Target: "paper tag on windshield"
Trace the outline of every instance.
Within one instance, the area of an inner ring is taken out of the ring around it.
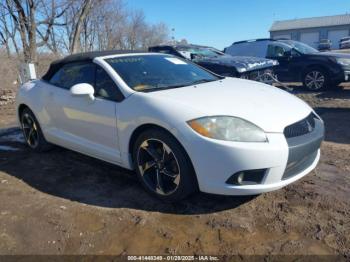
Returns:
[[[165,59],[173,63],[173,64],[182,65],[186,65],[187,63],[177,58],[170,57],[166,57]]]

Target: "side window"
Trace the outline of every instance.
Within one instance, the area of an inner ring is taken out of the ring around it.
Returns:
[[[176,55],[174,56],[179,56],[179,55],[173,48],[169,47],[160,47],[162,48],[158,48],[157,51],[157,52],[167,54]]]
[[[301,55],[294,49],[291,49],[291,54],[293,57],[297,57]]]
[[[171,54],[170,50],[163,48],[165,49],[161,49],[161,48],[157,50],[157,52],[167,54]]]
[[[269,44],[268,46],[267,53],[267,57],[271,58],[282,57],[284,56],[285,49],[281,46],[273,44]]]
[[[61,81],[62,78],[63,80],[63,76],[62,76],[64,72],[63,68],[60,69],[53,75],[49,81],[51,84],[56,86],[63,87]]]
[[[92,85],[93,87],[95,80],[94,82],[95,70],[95,65],[91,63],[74,63],[70,64],[67,64],[57,71],[50,80],[50,83],[54,85],[65,89],[69,89],[74,85],[80,83],[87,83]]]
[[[104,69],[97,65],[96,70],[96,76],[95,91],[95,95],[96,97],[100,97],[108,100],[117,101],[117,102],[122,101],[124,97],[118,87]]]

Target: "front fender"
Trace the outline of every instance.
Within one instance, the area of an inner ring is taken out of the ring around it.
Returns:
[[[198,116],[198,112],[179,104],[171,104],[165,99],[154,98],[150,93],[135,93],[126,99],[121,103],[117,105],[117,117],[118,139],[123,166],[132,170],[132,163],[129,151],[129,146],[132,135],[138,127],[145,125],[151,125],[158,126],[166,130],[179,140],[180,129],[183,128],[183,123]],[[179,141],[181,144],[185,141]]]

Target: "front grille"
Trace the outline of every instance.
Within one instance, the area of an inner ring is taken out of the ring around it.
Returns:
[[[290,137],[286,139],[289,148],[288,153],[288,157],[286,169],[284,174],[282,180],[288,179],[301,173],[311,166],[315,161],[318,155],[319,150],[324,136],[324,127],[323,123],[315,114],[311,113],[308,117],[290,126],[285,129],[285,136]]]
[[[251,80],[255,80],[259,79],[259,77],[262,73],[263,75],[263,71],[257,70],[256,71],[250,72],[248,76],[249,79]]]
[[[260,81],[264,80],[263,79],[266,75],[267,74],[272,74],[272,70],[268,69],[259,70],[253,71],[248,74],[248,78],[251,80]]]
[[[274,80],[271,76],[272,75],[273,77],[273,71],[270,69],[263,69],[261,70],[257,70],[243,74],[240,77],[244,79],[247,79],[255,81],[262,82],[267,84],[271,84],[275,81]]]
[[[291,125],[287,126],[284,130],[284,134],[286,138],[290,138],[304,135],[309,133],[313,131],[315,127],[315,118],[317,118],[315,114],[313,113],[310,114],[310,115],[303,119]]]

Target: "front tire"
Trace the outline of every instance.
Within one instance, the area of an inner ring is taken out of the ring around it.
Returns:
[[[25,108],[22,112],[20,116],[21,127],[26,144],[34,151],[39,152],[43,152],[51,149],[52,145],[47,142],[44,137],[42,131],[38,122],[33,113],[29,108]]]
[[[155,197],[167,201],[174,202],[179,201],[187,197],[197,189],[197,183],[192,165],[188,156],[184,149],[174,137],[166,131],[159,129],[148,129],[139,136],[136,141],[133,148],[133,156],[134,166],[139,179],[144,188]]]
[[[303,84],[305,88],[309,91],[322,91],[328,88],[330,84],[330,80],[327,72],[321,68],[315,67],[316,68],[311,68],[306,71],[303,77]]]

